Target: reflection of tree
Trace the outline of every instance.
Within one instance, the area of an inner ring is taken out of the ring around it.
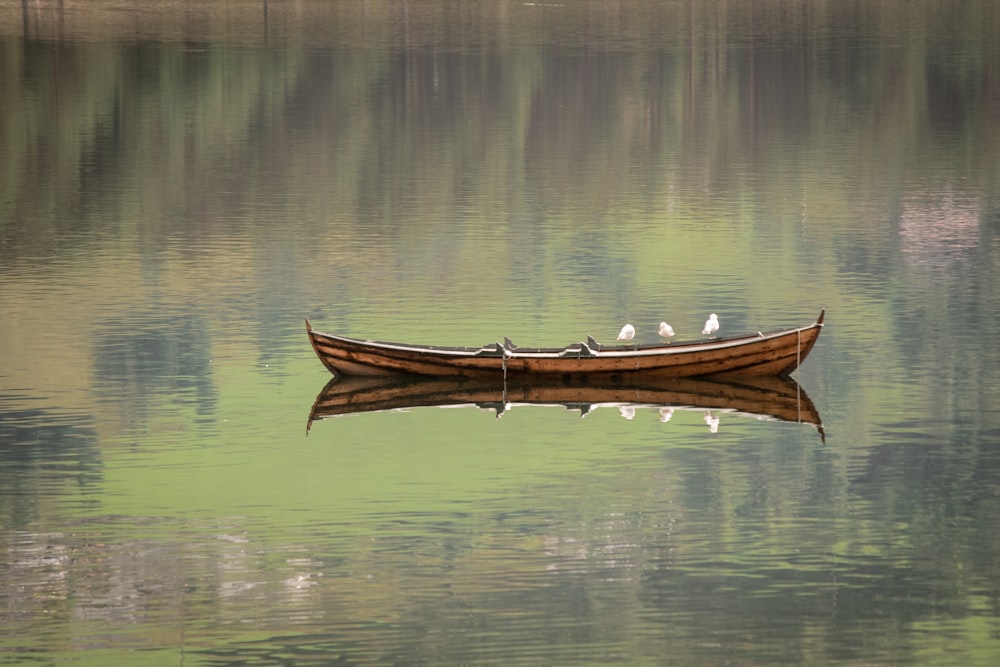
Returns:
[[[210,417],[214,412],[217,398],[211,372],[211,343],[204,321],[192,314],[169,316],[152,313],[131,313],[97,328],[94,333],[94,373],[92,384],[95,395],[99,400],[127,400],[121,407],[128,421],[141,423],[152,400],[165,394],[173,395],[173,401],[189,405],[196,414]]]
[[[65,488],[67,492],[79,491],[65,487],[86,487],[99,481],[102,476],[102,464],[96,436],[89,418],[61,415],[50,410],[18,409],[4,409],[0,402],[0,526],[9,530],[22,530],[38,521],[44,499]]]
[[[985,440],[965,436],[964,446],[957,441],[939,449],[924,445],[884,452],[845,478],[838,452],[780,442],[730,448],[670,452],[665,468],[679,471],[673,496],[680,518],[670,536],[651,534],[643,539],[638,597],[648,608],[642,617],[661,620],[665,639],[673,647],[689,644],[695,654],[730,658],[744,654],[751,663],[769,651],[785,656],[798,645],[803,663],[840,653],[849,659],[871,658],[872,645],[898,652],[900,626],[883,622],[888,618],[909,628],[947,618],[958,624],[974,617],[981,593],[995,598],[996,544],[989,525],[1000,510],[993,498],[967,497],[989,486],[968,477],[978,467],[984,479],[996,474],[995,465],[980,465],[993,455]],[[947,491],[960,486],[966,493]],[[652,518],[652,507],[641,514]]]

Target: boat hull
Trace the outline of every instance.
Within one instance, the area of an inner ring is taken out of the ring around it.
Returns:
[[[663,345],[625,345],[605,346],[580,343],[561,348],[523,348],[497,343],[479,348],[422,346],[362,340],[317,332],[306,319],[308,335],[317,357],[335,375],[360,376],[388,376],[405,375],[475,378],[537,376],[570,377],[584,375],[613,381],[621,377],[781,376],[793,372],[810,353],[823,327],[824,311],[815,322],[809,326],[732,338]]]

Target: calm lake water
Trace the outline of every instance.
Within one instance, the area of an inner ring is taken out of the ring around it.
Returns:
[[[34,665],[994,665],[1000,655],[1000,79],[1000,7],[991,1],[427,2],[0,0],[0,664]],[[523,345],[562,345],[592,336],[609,343],[627,321],[650,343],[662,319],[690,340],[714,311],[728,334],[811,324],[824,307],[828,324],[791,390],[797,405],[812,404],[823,423],[695,400],[666,410],[615,399],[588,411],[518,404],[502,414],[470,407],[417,407],[316,419],[306,432],[314,402],[330,378],[308,347],[303,318],[322,331],[416,343],[479,345],[509,337]]]

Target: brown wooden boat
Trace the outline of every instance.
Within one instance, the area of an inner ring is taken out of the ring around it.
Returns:
[[[600,345],[593,338],[561,348],[529,348],[515,346],[508,340],[479,347],[442,347],[380,342],[315,332],[307,318],[306,325],[311,344],[322,363],[335,375],[381,376],[408,375],[452,377],[508,378],[522,376],[591,376],[608,379],[642,375],[657,377],[696,377],[718,375],[747,376],[779,376],[789,374],[799,366],[812,349],[822,329],[825,311],[821,311],[815,323],[803,327],[724,338],[682,343],[633,345]]]
[[[553,377],[515,379],[507,382],[470,378],[386,377],[334,377],[318,395],[310,413],[309,422],[350,414],[435,406],[446,407],[471,406],[494,411],[498,417],[513,407],[527,405],[554,405],[580,411],[583,416],[599,406],[663,408],[712,410],[813,425],[823,435],[821,418],[809,396],[791,377],[752,376],[725,378],[648,378],[635,383],[618,383],[595,381],[590,376],[573,376],[567,381]]]

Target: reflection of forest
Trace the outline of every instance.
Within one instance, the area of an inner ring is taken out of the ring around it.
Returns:
[[[996,180],[997,132],[1000,48],[991,38],[1000,16],[991,3],[971,3],[945,31],[935,23],[933,5],[830,3],[690,3],[587,3],[581,11],[565,12],[500,3],[479,11],[450,11],[447,3],[363,3],[305,3],[303,14],[271,7],[268,36],[279,48],[247,49],[244,41],[259,38],[255,11],[212,32],[214,14],[171,21],[169,10],[144,11],[143,32],[126,42],[97,39],[101,13],[50,10],[33,14],[32,40],[23,45],[8,35],[2,42],[4,118],[0,152],[6,177],[0,184],[5,220],[46,220],[37,226],[3,225],[7,242],[23,254],[85,230],[70,225],[82,215],[91,232],[108,232],[109,204],[142,211],[119,210],[115,223],[141,226],[143,239],[165,238],[171,230],[211,235],[233,208],[294,207],[303,193],[324,210],[301,215],[308,234],[336,217],[340,233],[358,243],[366,231],[388,232],[404,214],[412,225],[435,225],[435,212],[458,205],[483,215],[503,201],[515,232],[538,214],[522,196],[555,188],[568,203],[582,198],[594,207],[615,207],[614,195],[640,180],[651,202],[710,198],[721,189],[749,188],[742,165],[768,165],[770,145],[793,145],[794,164],[776,165],[762,176],[828,184],[825,203],[847,209],[859,206],[853,184],[899,179],[915,160],[933,163],[963,146],[969,160],[988,160],[979,174]],[[877,154],[871,174],[840,173],[843,154]],[[873,42],[870,52],[841,42],[842,34]],[[927,145],[944,127],[955,139],[949,146]],[[332,36],[304,28],[324,21],[337,27]],[[754,25],[754,40],[734,43],[746,24]],[[21,27],[8,16],[4,33]],[[574,182],[560,180],[569,169]]]
[[[290,653],[326,643],[374,656],[401,646],[440,665],[456,656],[473,663],[479,652],[522,636],[529,645],[603,644],[645,653],[695,657],[704,651],[706,635],[728,657],[771,650],[784,656],[793,641],[807,663],[835,654],[862,660],[878,645],[896,662],[903,658],[896,635],[903,627],[945,622],[957,633],[975,632],[975,606],[996,599],[996,537],[977,541],[976,498],[940,496],[948,466],[925,487],[853,482],[862,494],[852,498],[824,493],[832,455],[822,446],[804,449],[794,440],[761,453],[753,446],[722,452],[713,448],[674,452],[661,468],[635,468],[610,486],[594,484],[574,507],[520,510],[508,502],[471,513],[400,514],[349,524],[318,522],[308,543],[282,543],[280,529],[263,536],[236,517],[217,525],[160,517],[109,517],[82,522],[70,533],[21,533],[0,538],[5,576],[21,585],[0,590],[0,625],[13,634],[42,617],[73,622],[74,634],[91,646],[163,647],[179,641],[172,622],[186,626],[183,640],[194,654],[203,643],[204,614],[226,629],[231,652],[270,650],[269,641],[290,641]],[[879,487],[895,499],[867,497]],[[996,516],[997,508],[980,507],[987,516]],[[902,466],[927,465],[913,459]]]
[[[381,287],[381,266],[394,266],[400,280],[422,279],[446,294],[455,271],[513,283],[539,265],[593,291],[618,274],[616,257],[587,250],[606,246],[609,235],[631,230],[647,235],[649,257],[666,256],[681,269],[697,255],[698,242],[667,234],[688,211],[730,201],[729,217],[766,221],[768,233],[794,245],[806,198],[832,222],[810,230],[806,262],[874,273],[900,239],[872,231],[860,239],[850,230],[918,169],[927,172],[916,198],[966,197],[951,184],[936,184],[935,170],[952,177],[955,164],[969,164],[965,190],[996,188],[1000,87],[997,9],[990,3],[966,3],[941,27],[934,4],[830,2],[816,3],[585,3],[573,11],[503,2],[469,8],[445,3],[295,3],[294,7],[251,3],[166,3],[82,12],[75,3],[32,2],[25,43],[21,12],[0,14],[3,116],[0,146],[0,236],[6,261],[59,257],[71,266],[81,245],[114,254],[118,243],[140,245],[144,262],[121,270],[136,276],[170,268],[156,259],[180,251],[187,263],[174,293],[199,293],[204,280],[237,284],[263,262],[292,267],[295,257],[279,243],[285,233],[315,240],[315,251],[329,253],[332,275],[371,276]],[[869,308],[851,286],[833,279],[818,300],[813,289],[787,284],[788,301]],[[901,214],[904,247],[935,253],[932,225],[917,225],[909,204]],[[488,248],[480,235],[441,234],[439,223],[457,212],[490,226]],[[27,316],[0,337],[23,341],[39,323]],[[963,247],[981,242],[972,219],[963,229]],[[965,210],[994,217],[993,204],[972,201]],[[240,237],[267,251],[250,261]],[[135,288],[121,279],[92,293]],[[639,265],[640,278],[658,270],[651,260]],[[297,221],[295,229],[274,229],[273,220]],[[582,248],[572,242],[582,233],[592,240]],[[266,36],[271,48],[247,48]],[[618,210],[646,201],[646,211]],[[734,273],[753,271],[736,259]],[[67,311],[54,297],[51,312]]]
[[[647,240],[636,271],[657,280],[663,255],[681,272],[698,259],[699,242],[663,233],[692,211],[728,202],[731,218],[772,226],[793,259],[828,273],[822,285],[781,285],[789,301],[830,306],[843,341],[908,334],[897,364],[934,381],[918,386],[872,382],[881,394],[841,399],[855,389],[829,373],[822,393],[866,412],[855,433],[834,433],[842,449],[704,457],[670,480],[675,510],[633,499],[632,510],[613,516],[595,508],[567,535],[533,523],[515,530],[510,519],[448,524],[440,539],[389,536],[325,545],[326,561],[310,560],[299,545],[250,549],[241,530],[218,532],[211,551],[176,527],[148,517],[141,539],[101,524],[78,534],[4,533],[2,576],[29,586],[4,594],[8,628],[36,614],[125,623],[206,599],[231,623],[261,603],[363,623],[416,619],[457,634],[491,620],[477,609],[585,609],[631,621],[621,608],[602,607],[624,597],[638,615],[694,615],[688,627],[744,627],[753,617],[793,616],[772,581],[809,592],[800,600],[804,661],[886,628],[867,621],[896,615],[904,623],[969,618],[969,606],[997,607],[997,497],[983,492],[998,475],[996,406],[1000,404],[998,353],[968,339],[995,340],[1000,265],[997,204],[975,194],[1000,191],[1000,10],[993,2],[966,2],[942,19],[939,2],[586,2],[572,12],[520,3],[316,2],[264,3],[118,3],[107,12],[69,0],[0,7],[0,272],[28,264],[60,275],[61,290],[39,278],[31,300],[9,298],[10,284],[0,280],[0,367],[13,387],[51,386],[107,413],[46,431],[38,424],[59,417],[14,406],[0,414],[0,453],[25,490],[4,484],[0,517],[16,528],[33,524],[37,489],[72,478],[84,486],[102,475],[94,430],[143,422],[151,393],[166,393],[198,415],[215,410],[216,389],[206,365],[228,345],[276,347],[256,330],[220,337],[237,308],[284,313],[277,281],[323,286],[351,274],[353,285],[384,287],[386,265],[407,281],[431,267],[428,311],[443,299],[454,271],[511,284],[536,267],[562,276],[565,302],[617,272],[615,257],[594,250],[615,233],[640,232]],[[58,349],[26,364],[26,347],[51,325],[90,343],[86,350]],[[439,233],[456,212],[490,226],[488,250],[479,235]],[[328,274],[302,277],[295,260],[302,251],[329,255]],[[841,347],[842,364],[863,377],[872,350]],[[883,264],[893,262],[908,290],[884,299]],[[857,224],[884,209],[897,210],[896,225]],[[821,537],[804,516],[826,516],[837,529]],[[807,210],[823,210],[826,223],[800,232]],[[162,311],[156,288],[190,309]],[[897,415],[925,407],[928,421],[913,425]],[[428,654],[462,647],[427,640]],[[755,569],[774,566],[776,553],[789,557],[780,572]],[[530,582],[521,590],[500,590],[500,581]],[[420,588],[444,577],[453,591]],[[952,312],[975,314],[975,332]],[[105,395],[130,397],[125,405],[101,403]],[[565,628],[551,627],[553,645],[565,640]],[[582,234],[598,241],[581,249],[572,242]],[[616,586],[603,601],[587,591]],[[149,304],[122,312],[114,301]],[[734,274],[754,270],[735,258]],[[740,554],[747,542],[768,551]],[[94,271],[95,257],[115,271]]]

